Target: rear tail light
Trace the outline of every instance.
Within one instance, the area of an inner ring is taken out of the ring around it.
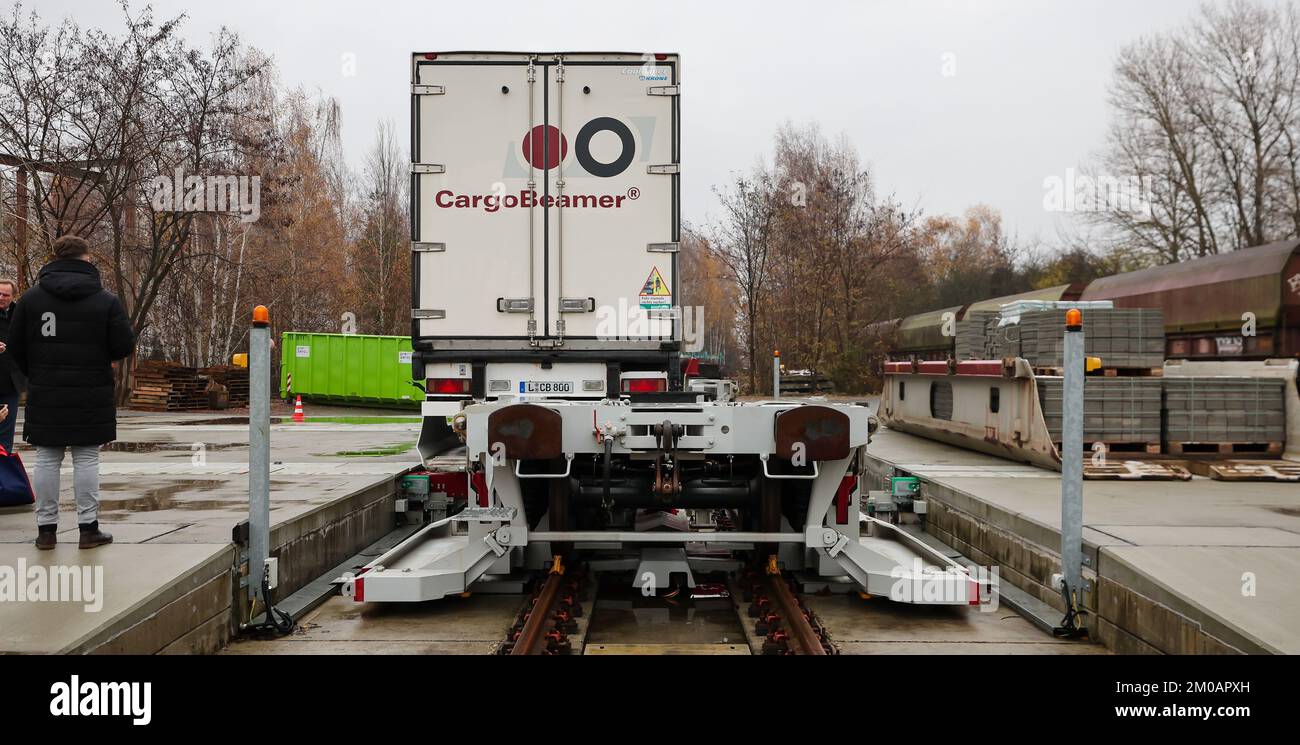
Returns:
[[[432,378],[427,380],[427,384],[426,389],[428,393],[436,394],[467,395],[470,389],[470,380],[467,378]]]
[[[666,380],[661,378],[634,378],[622,380],[622,390],[626,393],[637,393],[660,392],[666,391]]]

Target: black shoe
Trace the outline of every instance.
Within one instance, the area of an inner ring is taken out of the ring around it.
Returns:
[[[98,521],[88,524],[80,525],[80,535],[79,548],[84,549],[91,548],[111,543],[114,540],[111,534],[99,530]]]
[[[42,525],[38,527],[38,535],[35,542],[36,549],[44,550],[54,549],[57,544],[57,525]]]

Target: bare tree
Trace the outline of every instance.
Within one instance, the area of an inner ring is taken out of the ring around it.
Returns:
[[[357,271],[359,307],[363,309],[367,327],[381,334],[408,334],[409,304],[409,218],[405,206],[409,182],[406,176],[406,158],[396,138],[395,125],[390,121],[382,121],[377,127],[374,141],[363,162],[360,231],[353,243],[352,260]]]
[[[1234,250],[1300,235],[1300,36],[1300,22],[1294,5],[1266,6],[1235,0],[1224,6],[1206,5],[1188,27],[1138,40],[1120,51],[1109,96],[1114,112],[1108,143],[1097,170],[1141,185],[1145,197],[1140,209],[1110,203],[1093,215],[1094,222],[1112,228],[1113,246],[1144,252],[1161,263]]]
[[[722,220],[714,227],[715,234],[710,244],[711,250],[732,276],[738,289],[744,317],[744,335],[750,391],[757,390],[757,368],[759,364],[759,315],[769,277],[770,259],[774,242],[773,229],[776,210],[776,185],[770,172],[760,166],[754,168],[748,176],[738,175],[727,188],[715,189],[723,210]]]

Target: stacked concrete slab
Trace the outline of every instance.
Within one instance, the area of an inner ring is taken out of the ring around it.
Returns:
[[[1102,442],[1111,445],[1133,445],[1131,449],[1143,452],[1158,452],[1161,439],[1162,378],[1154,377],[1092,377],[1086,378],[1084,393],[1084,442]],[[1061,442],[1063,411],[1063,395],[1062,378],[1058,376],[1038,376],[1037,381],[1039,398],[1047,426],[1055,442]]]
[[[996,325],[999,315],[999,311],[970,311],[963,319],[956,324],[955,354],[957,360],[986,359],[1000,359],[994,353],[990,329]]]
[[[1235,377],[1178,377],[1164,379],[1165,439],[1167,443],[1280,443],[1285,441],[1284,388],[1286,381],[1282,379]]]
[[[1158,309],[1135,308],[1088,309],[1084,314],[1085,352],[1088,356],[1099,357],[1104,368],[1162,368],[1165,347],[1163,313]],[[1058,367],[1062,366],[1064,322],[1060,310],[1035,310],[1021,313],[1018,322],[1020,355],[1037,367]]]

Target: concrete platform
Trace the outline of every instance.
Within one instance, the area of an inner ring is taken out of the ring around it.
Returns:
[[[39,552],[32,545],[36,532],[33,508],[0,511],[0,569],[36,566],[74,568],[102,576],[99,609],[85,610],[86,602],[58,601],[0,601],[0,653],[161,652],[214,652],[226,643],[242,611],[243,593],[238,592],[238,546],[232,542],[232,529],[247,516],[247,426],[225,412],[189,414],[123,412],[119,417],[118,440],[101,451],[101,526],[115,536],[113,545],[78,550],[70,456],[64,461],[58,549]],[[393,529],[393,477],[419,462],[413,448],[420,426],[416,416],[385,411],[334,410],[315,406],[308,415],[343,416],[343,421],[272,425],[271,513],[273,554],[281,558],[280,598]],[[17,449],[31,472],[36,453],[22,443]],[[379,447],[383,456],[352,456],[350,452]],[[350,423],[348,416],[377,416],[387,419]]]
[[[830,595],[805,595],[805,601],[831,633],[832,640],[843,655],[878,654],[929,654],[1054,655],[1105,654],[1106,650],[1098,644],[1057,639],[1036,628],[1010,608],[1003,607],[987,612],[961,607],[925,606],[895,603],[883,598],[862,599],[855,593]]]
[[[1084,488],[1085,576],[1095,584],[1087,599],[1092,635],[1115,651],[1153,653],[1300,653],[1300,491],[1295,485],[1268,483],[1230,483],[1196,477],[1190,482],[1142,482],[1086,481]],[[1060,475],[883,428],[869,445],[869,469],[879,483],[896,470],[921,477],[930,506],[925,529],[981,564],[1001,566],[1002,577],[1063,611],[1061,597],[1049,587],[1051,573],[1059,571]]]
[[[229,645],[221,654],[493,654],[501,643],[519,611],[524,598],[519,595],[495,595],[473,594],[467,598],[453,597],[416,604],[360,604],[340,596],[333,597],[301,621],[297,632],[286,637],[267,640],[239,640]]]

